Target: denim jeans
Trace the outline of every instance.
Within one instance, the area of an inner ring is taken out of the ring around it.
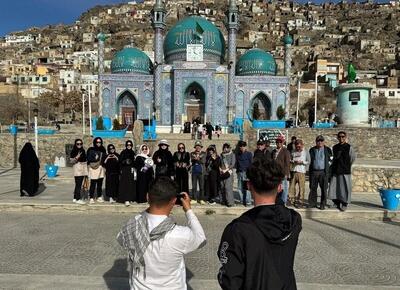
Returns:
[[[288,198],[289,182],[287,179],[288,178],[285,178],[282,183],[282,189],[283,189],[281,193],[280,192],[279,196],[284,203],[286,204]]]
[[[247,204],[245,203],[251,203],[251,195],[249,191],[243,188],[245,183],[248,179],[247,180],[246,172],[240,171],[241,172],[237,172],[238,180],[238,189],[240,198],[240,202],[245,205]]]

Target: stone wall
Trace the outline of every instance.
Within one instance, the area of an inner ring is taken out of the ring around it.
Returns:
[[[337,143],[336,135],[341,130],[347,132],[349,143],[354,146],[358,158],[379,159],[393,160],[394,159],[400,159],[400,128],[394,128],[383,129],[375,128],[369,128],[321,129],[299,128],[295,128],[291,129],[288,129],[289,143],[291,136],[296,136],[305,142],[305,148],[309,148],[315,145],[315,138],[319,135],[324,135],[327,146],[332,146]],[[251,129],[245,134],[245,138],[249,143],[250,149],[254,150],[256,146],[257,136],[257,130]]]
[[[387,176],[391,176],[389,178],[392,188],[400,188],[400,168],[386,168],[358,166],[354,166],[352,170],[352,192],[359,192],[368,193],[377,192],[380,187],[387,188]]]

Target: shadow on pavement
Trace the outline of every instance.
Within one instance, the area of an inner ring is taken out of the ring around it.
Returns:
[[[193,290],[193,289],[189,284],[190,280],[194,277],[194,275],[186,266],[186,276],[187,290]]]
[[[109,290],[128,290],[130,289],[129,282],[129,273],[127,269],[127,260],[126,258],[122,259],[123,258],[115,260],[113,265],[105,274],[104,272],[103,278]]]
[[[383,207],[377,204],[369,203],[370,202],[356,201],[352,201],[352,204],[362,207],[371,208],[383,209]]]
[[[341,230],[345,232],[359,236],[370,240],[375,242],[380,243],[385,245],[390,246],[397,249],[400,249],[400,245],[399,245],[382,240],[374,237],[363,234],[346,228],[339,226],[323,221],[311,218],[310,219],[310,220],[328,226]]]

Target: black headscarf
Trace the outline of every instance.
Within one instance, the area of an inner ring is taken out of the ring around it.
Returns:
[[[131,140],[127,140],[125,144],[125,149],[121,152],[120,157],[120,161],[122,165],[134,166],[133,165],[133,163],[135,159],[135,154],[133,150],[133,143]],[[130,149],[127,148],[128,143],[132,145]]]
[[[87,152],[87,159],[88,163],[95,162],[99,161],[99,158],[103,158],[100,156],[104,156],[106,154],[106,150],[103,145],[103,141],[101,137],[95,137],[93,141],[93,147],[90,147]],[[101,145],[99,146],[97,146],[97,141],[101,141]]]
[[[115,146],[113,144],[109,144],[107,147],[107,154],[115,154],[116,152],[114,149],[114,153],[111,153],[111,148],[115,149]]]
[[[78,160],[76,161],[81,162],[87,162],[86,153],[83,147],[83,143],[82,139],[75,139],[74,146],[71,152],[70,157],[71,158],[75,158],[80,152],[80,156]],[[82,144],[82,145],[79,149],[76,144],[77,142],[81,142]]]
[[[36,169],[40,168],[40,166],[39,161],[31,143],[27,142],[22,149],[19,156],[19,162],[21,165],[21,167]]]

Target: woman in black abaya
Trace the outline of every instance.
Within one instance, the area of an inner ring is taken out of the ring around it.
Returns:
[[[21,167],[20,186],[20,193],[21,197],[24,196],[33,196],[38,191],[39,185],[39,172],[40,164],[32,145],[30,142],[27,142],[22,149],[19,156],[19,162]]]
[[[107,147],[107,154],[103,161],[103,166],[106,170],[106,178],[105,187],[106,195],[109,199],[109,203],[114,203],[117,199],[118,195],[119,179],[120,170],[119,161],[119,154],[117,153],[113,144],[109,144]]]
[[[81,199],[81,194],[82,186],[84,179],[88,174],[87,165],[87,160],[86,153],[83,147],[83,143],[82,139],[75,139],[74,146],[71,152],[70,156],[70,160],[73,165],[73,171],[75,183],[74,195],[73,200],[74,203],[82,204],[86,203]]]
[[[188,181],[189,177],[188,172],[190,165],[190,157],[189,152],[185,152],[185,146],[183,143],[179,143],[177,147],[178,151],[174,153],[173,157],[175,168],[175,180],[178,185],[179,189],[179,192],[184,192],[188,193],[189,191],[189,185]]]
[[[102,187],[104,176],[104,169],[102,165],[102,160],[106,154],[106,150],[103,145],[103,141],[101,137],[96,137],[93,141],[93,146],[88,149],[87,153],[88,173],[90,181],[90,187],[89,189],[90,199],[89,203],[95,203],[95,189],[97,193],[97,202],[104,202],[102,195]]]
[[[135,167],[137,170],[137,203],[143,203],[147,202],[147,195],[150,185],[154,178],[154,173],[153,166],[154,162],[150,156],[150,152],[149,148],[146,144],[142,144],[139,149],[139,153],[136,157],[135,162]]]
[[[119,201],[125,203],[126,206],[128,206],[136,200],[136,178],[137,180],[136,168],[134,167],[135,155],[133,148],[133,142],[129,139],[126,143],[126,149],[123,150],[120,155],[120,161],[121,173],[119,187]]]

